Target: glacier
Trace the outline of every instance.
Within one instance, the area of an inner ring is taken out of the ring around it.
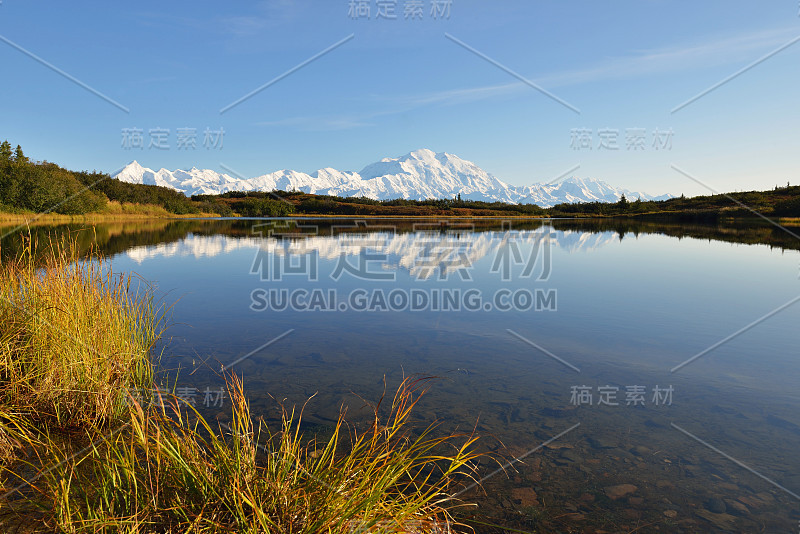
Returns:
[[[437,153],[428,149],[420,149],[396,158],[388,157],[367,166],[359,172],[341,171],[331,168],[323,168],[309,174],[292,170],[281,170],[247,179],[234,177],[208,169],[168,170],[163,168],[157,171],[142,166],[135,160],[111,177],[130,183],[164,186],[184,193],[188,196],[200,194],[220,194],[233,191],[300,191],[313,194],[346,197],[364,197],[380,200],[402,199],[421,200],[432,198],[453,198],[460,194],[462,199],[515,204],[534,204],[547,208],[559,203],[593,202],[616,202],[624,194],[628,199],[657,200],[670,199],[672,195],[651,196],[646,193],[617,188],[603,181],[589,178],[569,177],[558,183],[540,183],[529,186],[511,186],[471,162],[445,152]]]

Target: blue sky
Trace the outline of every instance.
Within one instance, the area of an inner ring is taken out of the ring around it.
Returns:
[[[411,0],[392,1],[397,19],[376,18],[380,1],[370,0],[370,18],[349,13],[351,0],[150,2],[118,3],[3,0],[0,4],[0,61],[4,74],[0,89],[0,137],[22,145],[30,157],[51,160],[69,168],[114,172],[133,159],[150,168],[230,168],[247,177],[285,168],[309,172],[325,166],[354,171],[385,156],[398,156],[422,147],[449,152],[472,161],[514,186],[549,181],[580,164],[573,175],[603,179],[615,185],[651,193],[702,194],[708,191],[670,166],[674,165],[716,190],[733,191],[800,183],[800,100],[798,96],[800,42],[793,44],[676,112],[676,107],[800,36],[798,0],[763,2],[637,0],[616,2],[513,0],[499,2],[460,0],[449,2],[449,17],[432,17],[432,0],[422,0],[422,17],[403,18]],[[220,110],[349,36],[348,41],[230,109]],[[141,128],[144,148],[123,148],[123,129]],[[13,46],[21,47],[91,88],[94,93],[55,72]],[[196,133],[196,148],[178,148],[178,129]],[[204,130],[223,131],[222,146],[204,146]],[[154,129],[169,129],[163,149],[149,146]],[[528,81],[529,85],[459,44],[457,40]],[[617,150],[600,147],[602,129],[607,140],[616,138]],[[644,133],[644,144],[636,151],[625,146]],[[656,129],[663,145],[654,147]]]

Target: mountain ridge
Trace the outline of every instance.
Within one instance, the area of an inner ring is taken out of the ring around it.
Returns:
[[[308,173],[284,169],[246,179],[234,177],[208,169],[170,170],[162,168],[157,171],[141,166],[135,159],[112,177],[121,181],[169,187],[190,196],[197,194],[220,194],[232,191],[249,191],[296,190],[314,194],[346,197],[361,196],[381,200],[400,198],[412,200],[423,200],[429,198],[453,198],[460,194],[463,199],[514,204],[535,204],[545,208],[560,203],[593,202],[616,202],[624,194],[628,199],[658,200],[669,199],[672,195],[655,196],[614,187],[603,181],[590,178],[570,177],[556,184],[539,183],[528,186],[511,186],[473,163],[448,152],[436,153],[428,149],[418,149],[398,158],[387,157],[366,166],[359,172],[339,170],[327,167]]]

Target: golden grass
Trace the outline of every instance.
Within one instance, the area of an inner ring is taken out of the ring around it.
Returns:
[[[31,439],[24,424],[18,416],[0,409],[0,467],[15,459],[22,448],[24,443]]]
[[[160,322],[150,291],[137,284],[128,276],[116,275],[108,263],[95,254],[87,258],[78,257],[75,244],[65,240],[39,245],[28,239],[19,258],[2,266],[0,272],[0,407],[27,415],[30,420],[45,420],[59,427],[81,427],[113,419],[123,413],[126,389],[150,387],[153,372],[149,353],[159,335]]]
[[[400,386],[389,407],[375,406],[373,423],[362,433],[346,424],[343,413],[327,440],[310,439],[301,432],[302,411],[284,410],[281,428],[273,431],[252,419],[240,379],[228,378],[232,424],[213,426],[196,411],[172,398],[164,399],[154,386],[152,347],[160,332],[161,316],[149,291],[132,290],[131,278],[114,274],[108,264],[99,256],[77,257],[73,242],[57,241],[40,248],[30,242],[16,261],[0,266],[0,528],[29,532],[97,533],[204,533],[221,532],[293,534],[391,532],[426,533],[458,531],[452,512],[461,504],[453,498],[455,484],[472,476],[473,435],[438,435],[434,424],[415,434],[411,427],[411,413],[430,381],[407,379]],[[34,262],[44,247],[45,266]]]
[[[27,498],[10,507],[11,512],[37,510],[38,531],[76,533],[236,532],[241,533],[429,533],[462,532],[452,513],[462,504],[451,497],[456,483],[472,476],[474,435],[434,437],[435,424],[415,436],[410,429],[410,413],[427,387],[427,380],[407,379],[400,385],[387,414],[381,418],[378,404],[372,425],[363,434],[348,429],[342,415],[329,438],[323,441],[305,439],[300,430],[302,414],[285,411],[281,430],[274,433],[252,419],[241,382],[234,377],[227,383],[232,413],[231,424],[213,427],[200,414],[171,400],[149,404],[139,403],[131,397],[125,422],[114,428],[91,428],[77,453],[78,445],[47,435],[34,445],[36,462],[27,463],[42,475],[23,491]]]
[[[217,218],[220,214],[212,213],[183,214],[179,215],[169,212],[161,206],[145,204],[121,203],[117,201],[109,201],[104,209],[100,212],[75,215],[70,215],[53,213],[39,214],[31,212],[8,213],[0,211],[0,223],[24,225],[33,224],[71,223],[87,223],[132,220],[174,218]]]

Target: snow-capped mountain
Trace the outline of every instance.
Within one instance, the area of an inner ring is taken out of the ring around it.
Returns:
[[[163,168],[157,171],[143,167],[135,160],[113,176],[125,182],[169,187],[189,195],[200,194],[217,194],[233,191],[249,191],[296,190],[314,194],[342,196],[363,196],[379,200],[402,199],[452,198],[460,194],[463,199],[512,203],[531,203],[545,207],[564,202],[615,202],[624,194],[628,199],[659,200],[672,196],[653,197],[644,193],[617,188],[599,180],[571,177],[557,184],[539,184],[518,187],[509,185],[472,163],[451,154],[422,149],[397,158],[385,158],[366,167],[359,173],[326,168],[308,174],[291,170],[282,170],[248,179],[239,179],[207,169],[198,169],[169,171]]]
[[[449,270],[470,267],[485,257],[497,258],[503,248],[515,242],[525,257],[529,257],[528,249],[546,244],[572,253],[593,251],[618,240],[620,235],[615,232],[589,232],[577,230],[557,230],[549,225],[536,230],[512,230],[445,234],[421,231],[405,233],[379,231],[349,232],[333,235],[308,235],[304,238],[295,240],[270,237],[243,237],[218,234],[210,236],[192,234],[175,242],[133,247],[124,253],[138,264],[157,257],[212,257],[241,250],[260,250],[279,256],[304,256],[315,254],[320,258],[333,261],[343,256],[356,256],[366,253],[377,253],[384,258],[381,268],[388,270],[403,270],[421,279],[430,278],[436,269]]]

